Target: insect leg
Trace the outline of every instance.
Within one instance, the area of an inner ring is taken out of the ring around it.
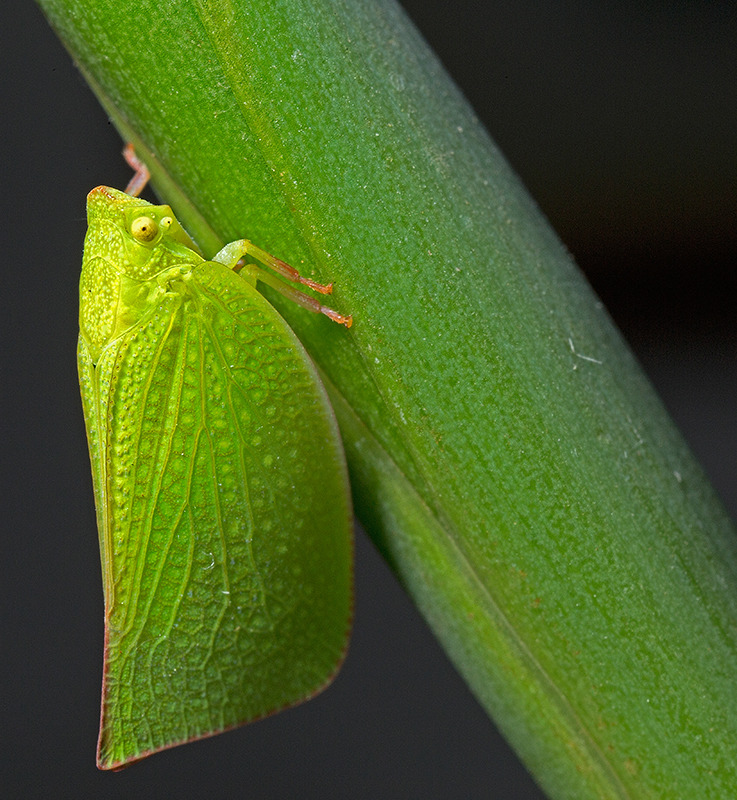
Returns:
[[[287,284],[280,278],[269,273],[255,265],[248,265],[255,271],[257,279],[270,286],[285,297],[308,310],[325,315],[332,320],[347,327],[352,327],[352,316],[343,315],[331,308],[322,304],[316,299]]]
[[[134,170],[134,174],[125,189],[126,193],[134,197],[138,197],[145,187],[149,180],[150,176],[149,170],[136,154],[132,143],[128,143],[123,150],[123,156],[130,167]]]
[[[239,259],[246,255],[250,255],[269,268],[286,279],[306,286],[322,294],[332,294],[332,284],[323,285],[301,275],[295,268],[283,261],[271,255],[248,240],[236,240],[226,246],[212,259],[232,268]]]
[[[322,294],[331,294],[332,284],[324,285],[304,277],[294,268],[282,260],[278,259],[244,239],[230,243],[223,248],[213,257],[213,261],[221,263],[237,272],[245,269],[256,279],[270,286],[284,296],[301,306],[316,313],[320,313],[349,328],[352,323],[352,317],[344,315],[322,304],[316,299],[285,283],[284,279],[299,283]],[[250,264],[245,267],[239,264],[242,258],[250,255],[278,274],[275,276],[255,264]]]

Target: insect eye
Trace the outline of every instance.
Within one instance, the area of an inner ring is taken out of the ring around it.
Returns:
[[[158,226],[154,219],[147,216],[142,216],[135,219],[131,225],[131,234],[138,240],[142,242],[150,242],[158,235]]]

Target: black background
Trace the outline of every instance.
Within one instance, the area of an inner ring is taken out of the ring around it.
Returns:
[[[119,155],[121,143],[35,5],[5,1],[0,12],[2,75],[2,284],[0,406],[3,493],[0,555],[2,703],[0,790],[5,797],[194,798],[542,798],[540,792],[482,712],[387,569],[358,532],[356,630],[347,663],[333,687],[311,703],[250,726],[154,757],[120,774],[99,774],[94,765],[102,644],[102,601],[92,493],[75,368],[77,296],[86,191],[100,183],[124,187],[129,172]],[[733,2],[515,2],[406,0],[405,4],[614,315],[731,511],[735,512],[737,366],[735,248],[737,237],[737,16]]]

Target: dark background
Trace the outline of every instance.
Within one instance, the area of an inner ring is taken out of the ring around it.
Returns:
[[[4,2],[0,14],[2,72],[3,240],[0,401],[3,491],[0,558],[2,668],[0,782],[4,797],[191,798],[542,798],[529,777],[483,713],[377,555],[358,533],[356,630],[347,663],[333,687],[309,704],[228,734],[162,754],[118,775],[98,773],[94,765],[102,646],[102,599],[92,493],[75,367],[77,297],[86,192],[100,182],[123,188],[130,174],[119,155],[121,142],[33,3]],[[406,0],[405,4],[616,318],[732,513],[737,509],[734,408],[737,397],[735,254],[737,235],[737,18],[734,2],[494,2]]]

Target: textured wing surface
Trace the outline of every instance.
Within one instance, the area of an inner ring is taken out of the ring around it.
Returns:
[[[226,267],[206,261],[167,294],[155,311],[105,350],[91,380],[99,399],[88,425],[98,420],[100,459],[92,458],[102,542],[106,608],[106,647],[99,759],[102,766],[115,766],[157,750],[252,720],[309,697],[329,682],[345,652],[351,613],[352,575],[351,511],[343,456],[332,414],[314,368],[291,331],[264,298]]]

